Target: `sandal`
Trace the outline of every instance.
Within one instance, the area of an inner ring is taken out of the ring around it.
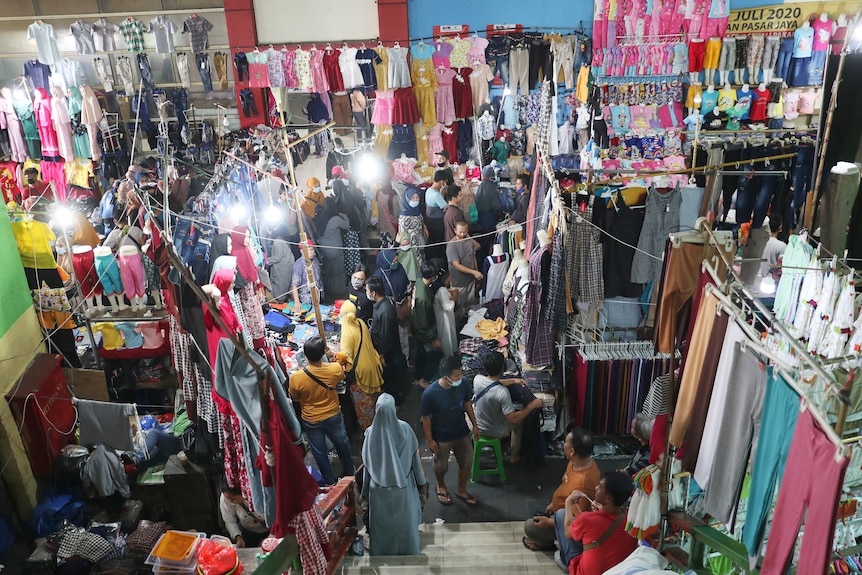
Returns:
[[[456,491],[456,497],[457,497],[469,505],[474,506],[478,504],[478,499],[473,495],[468,493],[467,496],[460,495]]]
[[[533,540],[526,536],[522,536],[522,542],[525,548],[532,551],[541,551],[544,549],[539,548]]]
[[[451,496],[448,492],[444,493],[437,490],[436,494],[438,501],[441,505],[447,506],[452,505],[452,500]]]

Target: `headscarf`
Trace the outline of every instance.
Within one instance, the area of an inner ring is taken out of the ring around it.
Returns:
[[[254,283],[259,279],[258,271],[250,250],[245,244],[248,226],[240,225],[233,228],[230,234],[232,241],[231,255],[236,256],[237,260],[237,268],[239,273],[247,282]]]
[[[230,287],[234,280],[236,272],[230,269],[220,269],[214,275],[212,284],[218,288],[222,295],[218,306],[219,316],[226,325],[234,334],[238,332],[240,328],[240,323],[229,297]]]
[[[51,100],[47,92],[44,88],[35,88],[38,96],[34,101],[34,112],[37,119],[37,123],[41,124],[45,123],[53,128],[52,119],[52,111]]]
[[[325,197],[322,190],[316,193],[313,188],[321,186],[320,181],[316,178],[311,177],[306,181],[307,189],[304,195],[301,204],[301,209],[306,216],[312,219],[315,219],[316,209],[319,206],[324,209],[325,203]]]
[[[417,189],[412,187],[408,187],[404,194],[404,201],[400,215],[405,216],[422,216],[421,201],[421,195]],[[410,206],[409,202],[414,194],[420,195],[420,205],[414,207]]]
[[[68,110],[68,106],[66,98],[62,90],[59,86],[53,86],[51,89],[52,97],[52,112],[55,125],[58,124],[66,124],[71,122]]]
[[[408,291],[409,285],[409,280],[403,267],[400,265],[394,270],[390,269],[391,264],[397,256],[396,250],[392,249],[384,249],[379,252],[376,259],[377,269],[374,275],[382,279],[384,287],[384,291],[389,290],[391,295],[396,301],[400,301]]]
[[[342,326],[346,324],[351,325],[357,325],[355,316],[357,308],[352,302],[346,300],[342,304],[340,308],[339,318]]]
[[[411,427],[397,418],[393,396],[384,392],[377,400],[375,416],[371,427],[367,430],[362,450],[362,459],[372,480],[379,486],[404,488],[408,486],[408,479],[418,447],[418,441]]]
[[[209,257],[208,275],[211,282],[213,276],[215,263],[221,256],[230,256],[230,251],[228,248],[228,240],[230,239],[230,235],[225,233],[221,233],[214,236],[211,242]]]
[[[220,270],[227,269],[236,272],[236,257],[228,255],[224,255],[218,257],[210,262],[211,268],[209,278],[210,283],[213,283],[215,273]]]

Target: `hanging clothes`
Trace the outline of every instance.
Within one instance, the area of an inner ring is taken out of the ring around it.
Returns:
[[[490,301],[503,298],[503,282],[510,266],[510,256],[504,252],[498,255],[490,255],[485,258],[482,271],[483,275],[483,287],[480,300],[480,304],[484,304]]]
[[[554,338],[550,323],[542,319],[542,311],[547,300],[545,290],[550,274],[550,265],[551,255],[549,245],[544,245],[535,250],[530,257],[529,287],[526,294],[524,323],[525,327],[525,336],[526,362],[535,367],[543,367],[551,364],[553,359],[554,345]]]
[[[566,248],[566,269],[568,273],[568,289],[573,304],[579,304],[583,307],[597,305],[606,297],[605,293],[602,252],[602,242],[604,235],[595,224],[594,210],[607,210],[601,202],[595,207],[595,195],[590,195],[588,200],[578,212],[568,224]],[[610,243],[620,244],[611,238]]]
[[[661,258],[668,236],[671,232],[678,231],[680,210],[682,199],[678,189],[673,189],[666,193],[661,193],[651,189],[647,196],[646,211],[643,225],[632,264],[631,282],[638,284],[645,284],[651,281],[657,281],[661,278],[662,262]]]

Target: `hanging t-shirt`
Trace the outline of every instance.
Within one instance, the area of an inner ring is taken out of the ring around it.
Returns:
[[[11,224],[13,232],[24,267],[34,269],[56,269],[57,263],[52,252],[51,243],[57,239],[48,225],[38,221],[18,221]]]
[[[741,89],[737,91],[737,101],[734,107],[736,114],[740,120],[745,120],[749,119],[749,113],[755,96],[752,90],[745,91]]]
[[[157,53],[170,53],[174,52],[174,46],[173,35],[178,32],[178,28],[174,22],[162,16],[158,16],[149,22],[149,32],[153,33]]]
[[[815,105],[818,95],[817,91],[805,91],[799,95],[799,108],[798,110],[800,114],[813,114],[815,110]]]
[[[807,27],[801,27],[794,32],[794,49],[792,55],[793,58],[806,58],[811,56],[814,38],[814,29],[809,26]]]
[[[813,51],[823,51],[828,50],[833,28],[833,22],[827,19],[825,22],[818,18],[811,24],[814,31],[813,44]]]
[[[718,102],[719,94],[716,90],[711,91],[707,90],[708,91],[703,92],[701,96],[702,100],[700,110],[701,114],[706,114],[712,111],[716,106]]]
[[[76,42],[76,50],[78,54],[87,55],[91,55],[95,53],[94,36],[94,31],[93,26],[81,20],[78,20],[70,26],[70,31]]]
[[[188,33],[190,36],[190,45],[193,53],[197,54],[206,52],[208,45],[208,32],[213,29],[213,25],[206,19],[200,16],[194,16],[186,19],[183,24],[182,33]]]
[[[136,324],[131,322],[118,322],[114,324],[117,330],[119,330],[123,335],[125,343],[125,347],[129,349],[133,349],[142,347],[144,343],[144,340],[141,334],[136,331]]]
[[[800,98],[800,93],[796,91],[787,91],[784,96],[784,117],[789,120],[797,118],[799,114],[798,109]]]
[[[770,92],[764,88],[764,90],[754,89],[754,98],[749,115],[750,119],[757,122],[764,121],[767,117],[767,109],[770,98]]]
[[[38,60],[44,64],[51,65],[55,63],[59,57],[53,25],[39,21],[28,26],[27,36],[28,40],[35,40],[38,54]]]
[[[721,89],[718,93],[718,101],[716,107],[718,111],[726,112],[734,106],[737,98],[737,92],[732,89]]]

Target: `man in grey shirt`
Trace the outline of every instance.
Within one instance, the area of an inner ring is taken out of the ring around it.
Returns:
[[[473,387],[474,395],[472,400],[479,430],[482,436],[504,439],[511,435],[510,460],[513,464],[520,459],[522,422],[533,410],[543,407],[542,399],[536,399],[519,410],[512,401],[508,386],[515,385],[526,385],[525,380],[518,378],[500,379],[506,364],[503,355],[499,352],[492,352],[483,358],[483,368],[487,375],[477,375],[474,379]]]
[[[476,251],[481,245],[469,236],[469,226],[465,221],[455,223],[455,237],[447,243],[446,252],[449,267],[451,287],[459,290],[457,300],[463,314],[466,309],[478,302],[478,290],[476,284],[484,278],[477,265]]]
[[[782,229],[781,222],[777,215],[769,218],[770,237],[764,249],[761,259],[761,276],[765,277],[771,274],[775,270],[780,268],[779,262],[787,248],[787,244],[777,238]]]

